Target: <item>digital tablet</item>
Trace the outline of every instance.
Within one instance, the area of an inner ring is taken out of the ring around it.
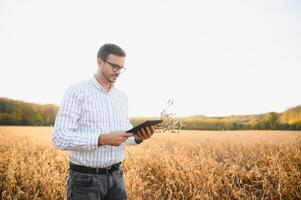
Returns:
[[[163,120],[147,120],[131,129],[125,132],[130,133],[137,134],[138,130],[142,129],[143,128],[149,127],[155,125],[156,125],[163,122]]]

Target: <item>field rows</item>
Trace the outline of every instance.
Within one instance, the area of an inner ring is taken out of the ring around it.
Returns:
[[[126,159],[123,164],[129,200],[154,199],[301,199],[301,132],[275,131],[226,131],[222,132],[194,131],[184,131],[179,134],[166,134],[156,135],[150,140],[145,142],[137,147],[128,147]],[[51,128],[25,127],[17,127],[1,126],[0,131],[0,190],[2,199],[66,199],[67,157],[65,152],[55,150],[51,144]]]

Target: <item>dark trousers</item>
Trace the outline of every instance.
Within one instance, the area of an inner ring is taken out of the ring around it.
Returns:
[[[125,188],[123,173],[122,169],[119,168],[110,174],[93,174],[81,173],[73,171],[69,169],[68,183],[67,190],[67,199],[70,200],[127,200],[127,194]]]

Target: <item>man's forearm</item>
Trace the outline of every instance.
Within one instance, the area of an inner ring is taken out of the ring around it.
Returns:
[[[100,134],[98,137],[98,146],[105,145],[118,146],[124,143],[132,134],[131,133],[119,132],[111,132],[113,133],[105,134]]]
[[[65,150],[78,151],[88,151],[95,150],[98,146],[97,144],[98,134],[92,134],[76,133],[64,128],[58,128],[56,127],[53,132],[52,137],[52,142],[57,149]]]
[[[98,147],[102,145],[105,145],[106,143],[106,138],[105,134],[100,134],[98,138]]]

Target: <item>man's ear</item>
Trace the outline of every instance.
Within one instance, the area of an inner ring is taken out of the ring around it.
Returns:
[[[103,60],[101,58],[97,58],[97,65],[102,65],[103,64]]]

